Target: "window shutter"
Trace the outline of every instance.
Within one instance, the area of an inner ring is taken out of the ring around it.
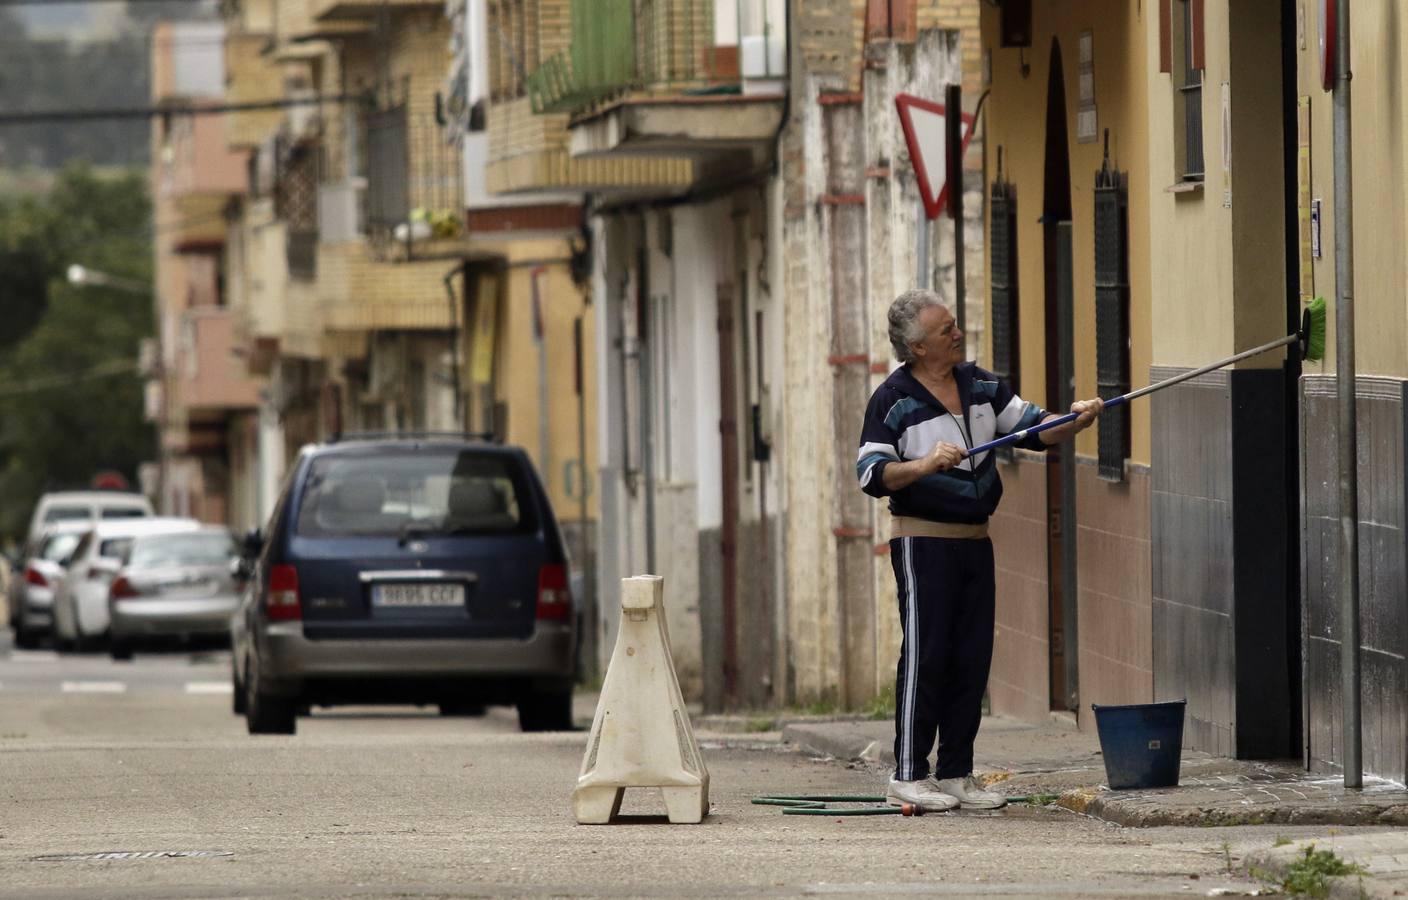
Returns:
[[[1098,395],[1107,400],[1129,391],[1129,353],[1128,200],[1127,174],[1110,170],[1108,156],[1105,164],[1097,174],[1094,194],[1095,210],[1096,346]],[[1127,404],[1104,412],[1098,420],[1099,475],[1103,480],[1122,481],[1124,476],[1124,462],[1130,451],[1130,425]]]
[[[1160,73],[1172,73],[1172,43],[1171,39],[1172,15],[1172,0],[1159,0],[1158,23]]]
[[[868,0],[866,15],[866,41],[887,39],[890,34],[890,0]]]
[[[1192,68],[1201,71],[1205,68],[1204,37],[1205,5],[1204,0],[1186,0],[1190,5],[1190,11],[1192,19],[1192,55]]]
[[[917,40],[917,15],[916,0],[890,0],[890,19],[891,35],[894,40],[901,42],[913,42]]]
[[[1017,200],[1015,186],[1003,179],[1001,168],[1001,147],[998,151],[998,175],[991,188],[990,203],[990,267],[992,366],[995,374],[1020,394],[1019,356],[1017,240],[1016,219]],[[1014,455],[1008,446],[997,451],[1000,458],[1009,459]]]

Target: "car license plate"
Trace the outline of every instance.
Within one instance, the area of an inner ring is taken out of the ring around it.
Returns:
[[[406,584],[381,584],[373,585],[372,598],[373,605],[384,607],[434,607],[463,606],[465,597],[463,584],[450,583],[408,583]]]

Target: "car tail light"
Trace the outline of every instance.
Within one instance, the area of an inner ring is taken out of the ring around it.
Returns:
[[[115,600],[136,597],[140,594],[128,579],[124,576],[119,576],[112,584],[109,590],[109,598]]]
[[[297,568],[292,565],[282,564],[273,566],[270,571],[269,588],[266,603],[267,612],[270,620],[279,621],[301,619],[301,608]]]
[[[566,566],[561,564],[549,564],[543,566],[539,572],[536,616],[537,620],[564,621],[570,619],[571,607],[571,595],[568,587]]]
[[[31,566],[26,568],[25,573],[25,583],[40,587],[48,587],[49,584],[46,578],[36,569]]]

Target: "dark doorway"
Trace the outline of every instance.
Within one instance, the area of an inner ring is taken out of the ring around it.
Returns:
[[[1067,411],[1073,401],[1073,279],[1072,210],[1066,103],[1060,43],[1053,39],[1048,81],[1042,222],[1044,257],[1046,408],[1059,412]],[[1075,710],[1077,702],[1076,574],[1075,567],[1075,464],[1073,447],[1064,444],[1049,451],[1047,465],[1049,661],[1050,707],[1056,710]]]

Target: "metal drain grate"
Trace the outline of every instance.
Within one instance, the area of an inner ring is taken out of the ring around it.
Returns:
[[[214,850],[158,850],[156,851],[113,851],[79,854],[59,854],[34,857],[32,861],[52,862],[75,861],[137,860],[154,859],[232,857],[234,852]]]

